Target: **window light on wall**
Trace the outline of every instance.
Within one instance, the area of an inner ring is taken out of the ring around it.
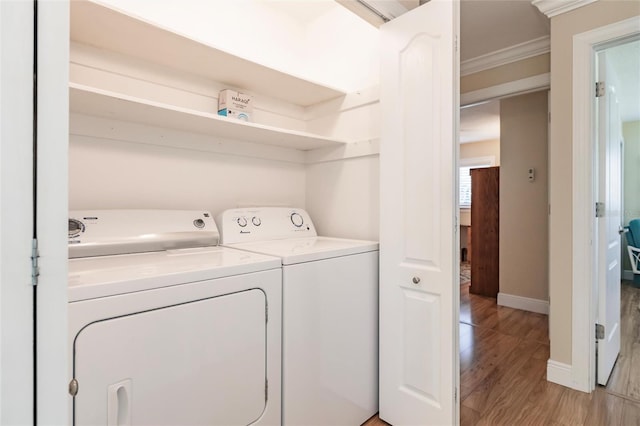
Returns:
[[[470,208],[471,206],[472,187],[471,182],[471,176],[470,171],[471,169],[491,167],[495,165],[495,157],[481,157],[477,158],[460,159],[459,176],[459,202],[460,208]]]

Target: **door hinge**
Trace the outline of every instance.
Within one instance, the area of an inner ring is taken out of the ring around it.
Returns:
[[[455,48],[455,52],[459,51],[458,50],[458,37],[456,34],[454,42]]]
[[[38,282],[39,270],[39,261],[38,240],[36,239],[32,239],[31,263],[32,286],[37,286]]]
[[[602,202],[596,202],[595,209],[595,217],[597,218],[601,218],[605,216],[605,204]]]
[[[605,338],[605,329],[604,325],[600,324],[595,324],[595,335],[596,339],[601,340]]]
[[[454,388],[454,403],[457,404],[458,400],[458,388],[456,388],[458,387]]]
[[[77,394],[79,389],[79,385],[77,380],[74,377],[69,383],[68,387],[68,391],[71,396],[75,397]]]
[[[268,323],[268,303],[265,303],[265,323]]]
[[[600,82],[596,82],[596,98],[601,97],[605,95],[605,82],[603,81],[598,81]]]
[[[265,379],[265,401],[268,401],[268,379]]]

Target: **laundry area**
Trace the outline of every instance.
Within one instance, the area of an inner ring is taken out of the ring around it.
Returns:
[[[18,399],[25,413],[33,403],[33,423],[89,425],[361,425],[369,420],[399,423],[456,422],[457,266],[445,253],[457,253],[455,180],[458,4],[448,2],[382,2],[384,15],[364,2],[239,0],[231,1],[78,0],[67,3],[35,2],[36,8],[2,6],[0,17],[34,15],[34,103],[33,206],[32,278],[33,282],[33,364],[23,362],[29,385]],[[66,239],[60,231],[62,211],[69,226]],[[3,370],[3,384],[13,377]]]
[[[334,1],[288,9],[277,2],[200,2],[176,15],[171,2],[164,5],[124,2],[71,2],[69,193],[70,302],[69,311],[73,357],[72,409],[74,424],[224,425],[239,424],[361,424],[378,412],[378,331],[377,154],[374,140],[379,103],[374,90],[349,96],[355,83],[373,85],[377,79],[377,29]],[[349,142],[361,142],[361,152],[347,156],[342,153]],[[327,24],[330,19],[340,41],[319,33]],[[346,201],[345,194],[358,194],[358,199]],[[202,18],[215,16],[215,27]],[[310,44],[322,54],[309,54]],[[358,52],[353,58],[344,56],[349,50]]]

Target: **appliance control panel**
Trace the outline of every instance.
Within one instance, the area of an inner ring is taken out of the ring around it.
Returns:
[[[212,215],[206,211],[176,210],[86,210],[82,211],[70,211],[68,226],[69,258],[166,250],[171,249],[200,247],[217,245],[219,241],[219,233]]]
[[[221,236],[221,243],[225,244],[305,237],[313,237],[317,236],[316,230],[308,213],[304,209],[283,207],[257,207],[255,208],[243,208],[226,210],[217,216],[216,220]]]

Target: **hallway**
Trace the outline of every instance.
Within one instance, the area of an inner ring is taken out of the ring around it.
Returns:
[[[640,388],[640,314],[637,310],[640,299],[640,290],[623,284],[622,324],[623,349],[607,389],[599,387],[591,394],[581,393],[546,381],[546,363],[549,356],[548,317],[544,315],[498,306],[493,299],[469,294],[467,285],[462,285],[461,292],[460,325],[461,425],[640,425],[640,400],[631,398]]]

